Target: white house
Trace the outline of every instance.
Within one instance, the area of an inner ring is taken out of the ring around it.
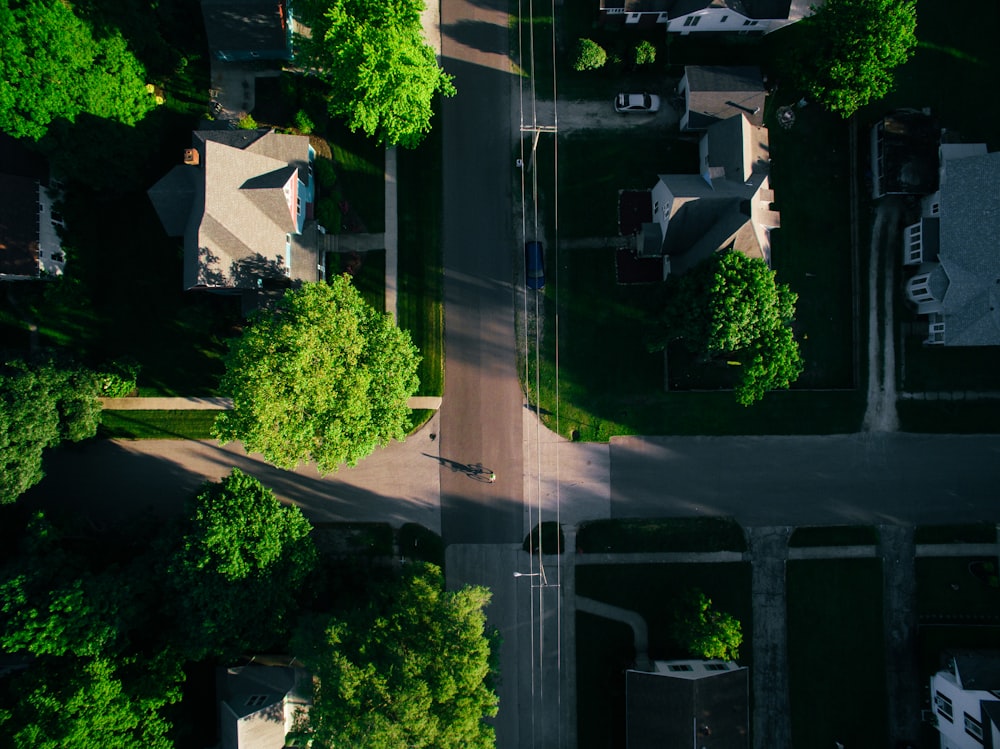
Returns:
[[[813,5],[821,5],[823,1],[797,0],[599,0],[600,17],[606,23],[616,23],[637,27],[663,25],[668,32],[686,35],[695,32],[705,32],[749,34],[767,34],[794,23],[811,14]]]
[[[940,749],[980,749],[984,747],[1000,747],[1000,651],[981,651],[975,652],[947,654],[946,668],[934,674],[930,681],[930,694],[933,706],[932,720],[940,736]]]
[[[295,660],[286,661],[291,665],[249,665],[218,670],[217,689],[219,697],[220,737],[220,749],[283,749],[286,745],[286,734],[293,729],[296,720],[307,712],[312,703],[312,678]]]
[[[711,747],[715,749],[746,749],[749,745],[749,693],[748,670],[732,662],[717,660],[675,660],[671,661],[653,661],[653,671],[626,671],[626,749],[662,749],[666,747]]]
[[[1000,213],[996,210],[1000,180],[1000,152],[988,153],[985,144],[942,144],[939,149],[940,166],[937,190],[922,198],[920,220],[903,229],[903,263],[917,270],[906,283],[906,296],[928,320],[927,344],[951,346],[975,346],[1000,345],[1000,249],[995,241],[1000,228]]]

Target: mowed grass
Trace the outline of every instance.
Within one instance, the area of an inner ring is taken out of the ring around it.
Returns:
[[[921,557],[916,559],[915,573],[917,581],[917,612],[920,616],[944,621],[976,619],[981,618],[1000,625],[1000,588],[990,586],[972,574],[969,569],[970,563],[985,561],[993,564],[995,573],[998,558],[970,557]]]
[[[101,414],[98,436],[102,438],[129,439],[177,439],[200,440],[212,439],[211,429],[220,410],[104,410]]]
[[[791,704],[792,742],[794,746],[809,747],[832,746],[838,740],[846,746],[882,748],[888,739],[882,599],[881,561],[876,559],[790,560],[786,567],[789,685]]]
[[[442,148],[440,127],[432,131],[417,149],[399,149],[397,153],[399,244],[397,272],[397,312],[399,326],[409,331],[422,356],[419,372],[420,386],[417,395],[441,396],[444,388],[444,338],[443,271],[441,229],[443,217],[441,157]]]

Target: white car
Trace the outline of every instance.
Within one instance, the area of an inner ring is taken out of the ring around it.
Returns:
[[[647,113],[654,113],[659,110],[661,101],[659,96],[646,93],[620,93],[616,96],[615,103],[615,110],[620,113],[636,112]]]

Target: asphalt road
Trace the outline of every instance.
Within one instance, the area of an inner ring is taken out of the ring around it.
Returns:
[[[522,539],[522,397],[517,377],[514,326],[515,248],[512,236],[511,191],[513,160],[510,126],[510,67],[507,53],[509,33],[506,14],[490,7],[490,3],[450,0],[441,6],[442,66],[453,76],[458,95],[444,101],[440,124],[443,137],[444,224],[443,233],[446,361],[444,403],[440,413],[441,497],[441,526],[445,543],[512,543]],[[452,470],[454,463],[479,466],[498,475],[494,485],[471,477],[466,472]]]

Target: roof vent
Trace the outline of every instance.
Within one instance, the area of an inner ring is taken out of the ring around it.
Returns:
[[[184,150],[183,159],[183,164],[197,166],[200,162],[200,156],[198,150],[194,148],[189,148]]]

